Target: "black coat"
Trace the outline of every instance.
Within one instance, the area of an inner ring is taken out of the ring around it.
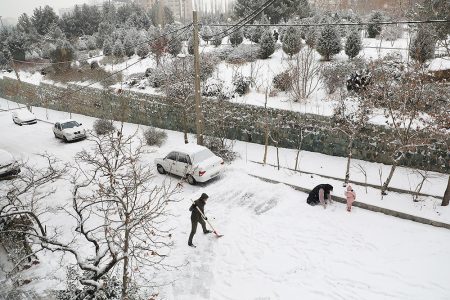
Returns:
[[[192,204],[189,210],[192,212],[191,215],[191,220],[196,220],[198,221],[202,220],[202,216],[198,210],[195,206],[197,206],[204,215],[204,207],[206,203],[204,199],[199,199],[195,201],[194,200],[194,204]]]
[[[319,196],[319,190],[322,189],[324,190],[324,199],[327,199],[330,194],[331,190],[333,190],[333,186],[329,184],[319,184],[321,185],[317,185],[309,194],[307,199],[307,203],[311,205],[315,205],[320,203]]]

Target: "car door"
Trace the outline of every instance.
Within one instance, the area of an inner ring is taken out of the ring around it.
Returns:
[[[178,155],[177,170],[179,174],[179,175],[184,177],[189,171],[190,168],[189,168],[191,164],[190,163],[190,159],[188,155],[183,153],[179,153]]]
[[[61,124],[60,123],[56,123],[55,126],[55,133],[57,136],[62,138],[63,137]]]
[[[177,170],[177,162],[178,152],[173,151],[168,154],[164,160],[165,162],[165,167],[164,167],[167,172],[178,175]]]
[[[16,123],[18,123],[17,118],[17,112],[13,112],[12,115],[13,121]]]

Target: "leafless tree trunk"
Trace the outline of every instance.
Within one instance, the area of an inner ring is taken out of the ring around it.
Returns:
[[[443,206],[447,206],[449,205],[450,197],[450,177],[449,175],[447,187],[444,194],[443,198],[442,203],[441,205]]]

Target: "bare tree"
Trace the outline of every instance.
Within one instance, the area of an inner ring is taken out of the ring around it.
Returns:
[[[77,299],[92,299],[105,290],[105,278],[114,270],[121,274],[121,299],[129,299],[129,288],[132,277],[140,274],[161,268],[170,268],[163,261],[168,254],[171,244],[171,228],[164,224],[169,215],[166,208],[177,188],[167,184],[156,185],[151,182],[153,175],[147,164],[141,159],[145,151],[141,141],[136,142],[136,133],[130,136],[124,136],[121,126],[119,131],[100,136],[93,136],[89,138],[94,146],[91,151],[85,150],[77,154],[71,181],[73,186],[71,204],[61,207],[59,211],[65,216],[70,216],[76,224],[76,230],[68,233],[74,236],[70,242],[59,240],[56,228],[48,228],[36,210],[53,191],[48,189],[36,194],[35,188],[40,183],[50,182],[59,178],[66,169],[56,169],[52,160],[48,157],[49,167],[43,171],[39,170],[33,180],[18,181],[17,186],[0,198],[2,204],[0,214],[0,220],[14,216],[21,217],[26,216],[28,221],[23,228],[3,230],[2,233],[16,233],[26,235],[34,245],[33,251],[61,252],[75,257],[76,265],[83,273],[78,279],[83,288],[77,292]],[[79,250],[79,245],[83,245],[83,251]],[[49,208],[43,208],[48,214]]]
[[[318,60],[315,50],[309,47],[305,47],[289,61],[289,68],[292,81],[292,85],[290,91],[290,95],[293,101],[296,102],[306,99],[316,90],[320,82],[321,66]]]
[[[347,149],[347,160],[344,183],[344,187],[348,184],[350,176],[350,167],[355,138],[361,137],[363,131],[367,126],[371,112],[366,101],[362,101],[360,97],[347,97],[342,95],[334,108],[333,117],[333,123],[334,129],[340,132],[346,136],[348,140]],[[374,135],[374,132],[369,133]]]
[[[440,135],[436,125],[436,118],[431,116],[435,110],[441,108],[449,92],[441,82],[431,82],[424,67],[419,65],[405,66],[398,62],[385,60],[377,61],[371,68],[372,79],[364,93],[364,99],[370,102],[369,105],[383,110],[386,119],[386,123],[390,128],[390,133],[386,141],[392,148],[392,166],[389,174],[382,187],[381,193],[385,194],[396,168],[407,152],[414,152],[420,149],[432,149],[433,139],[442,140],[445,136]]]

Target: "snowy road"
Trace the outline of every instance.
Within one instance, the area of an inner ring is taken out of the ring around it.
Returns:
[[[345,212],[343,205],[336,203],[326,210],[319,207],[310,207],[305,202],[306,195],[283,185],[275,185],[260,181],[247,175],[243,169],[243,161],[237,161],[228,167],[224,175],[209,184],[195,187],[184,185],[182,193],[183,201],[173,204],[170,208],[177,217],[170,220],[175,228],[174,236],[174,247],[168,262],[178,265],[187,264],[176,271],[158,273],[158,280],[174,283],[159,289],[161,299],[347,299],[450,299],[450,289],[448,285],[450,258],[450,235],[448,230],[415,223],[367,211],[356,209],[350,214]],[[13,124],[9,112],[0,112],[0,147],[9,151],[15,155],[33,161],[36,154],[46,151],[69,163],[77,151],[89,146],[88,141],[66,144],[54,138],[49,124],[40,122],[36,125],[19,127]],[[198,232],[194,238],[197,248],[193,249],[186,246],[190,228],[189,211],[189,199],[197,196],[206,191],[210,196],[205,211],[210,220],[224,236],[220,239]],[[161,149],[149,156],[149,163],[176,144],[182,143],[181,133],[168,132],[168,140]],[[53,274],[60,266],[54,262],[40,273]],[[42,278],[40,282],[33,282],[29,288],[37,288],[41,285],[53,287]],[[92,118],[80,117],[80,121],[88,127],[92,124]],[[48,220],[53,225],[66,226],[62,220]],[[132,132],[137,125],[127,124],[125,132]],[[59,196],[58,201],[65,201],[63,190],[54,195]],[[59,114],[66,119],[68,114],[51,112],[53,119]],[[160,183],[163,178],[158,175],[155,181]],[[41,265],[42,269],[46,261],[45,256]]]

